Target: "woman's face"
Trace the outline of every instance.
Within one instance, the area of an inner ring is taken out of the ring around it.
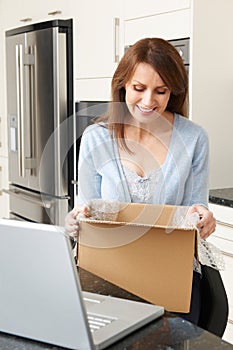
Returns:
[[[148,64],[144,63],[140,63],[137,67],[130,81],[126,84],[125,88],[126,92],[126,103],[131,114],[139,123],[146,123],[151,122],[160,115],[164,115],[170,96],[170,91],[163,81],[158,73]]]

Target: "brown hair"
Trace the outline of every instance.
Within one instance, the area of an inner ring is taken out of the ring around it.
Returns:
[[[113,129],[116,138],[125,149],[124,134],[124,121],[125,117],[129,112],[126,104],[125,103],[125,85],[131,78],[134,73],[136,68],[139,63],[146,63],[153,67],[158,73],[170,91],[170,98],[167,106],[167,110],[173,113],[176,112],[186,117],[187,111],[188,81],[188,76],[184,64],[180,55],[174,46],[165,40],[160,38],[147,38],[138,41],[126,51],[117,68],[112,79],[111,91],[112,93],[112,104],[111,102],[107,115],[101,120],[106,120],[111,134],[113,134]]]

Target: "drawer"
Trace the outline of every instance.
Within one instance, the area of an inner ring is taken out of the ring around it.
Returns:
[[[227,295],[228,299],[229,307],[229,320],[230,318],[233,322],[233,281],[232,277],[233,273],[233,257],[230,257],[224,254],[225,266],[225,270],[221,271],[220,271]]]
[[[222,251],[225,264],[225,269],[222,271],[220,271],[221,276],[223,281],[228,299],[229,307],[229,320],[233,322],[233,281],[232,277],[233,273],[233,242],[222,238],[216,237],[213,233],[208,239],[209,242],[213,244]]]
[[[221,238],[226,240],[230,242],[233,242],[233,225],[229,224],[221,223],[217,223],[216,230],[212,235],[212,236]]]
[[[229,239],[227,239],[223,234],[221,230],[221,235],[213,234],[207,239],[207,241],[213,244],[223,252],[227,255],[231,256],[233,260],[233,241]]]
[[[221,222],[232,225],[233,228],[233,208],[232,208],[225,206],[218,205],[210,203],[209,204],[209,209],[213,212],[216,219]]]

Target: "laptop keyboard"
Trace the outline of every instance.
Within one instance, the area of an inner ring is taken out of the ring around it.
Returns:
[[[102,315],[98,315],[90,313],[87,313],[90,329],[92,333],[98,330],[103,327],[107,326],[108,325],[114,321],[116,320],[116,318],[103,316]]]

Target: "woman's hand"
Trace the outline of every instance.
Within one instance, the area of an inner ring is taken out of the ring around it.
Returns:
[[[216,227],[216,220],[214,217],[212,212],[203,206],[199,205],[194,205],[190,208],[189,212],[191,213],[194,212],[198,212],[200,220],[199,221],[197,224],[197,226],[199,229],[201,238],[206,239],[215,231]]]
[[[79,227],[78,218],[77,218],[79,214],[83,214],[84,216],[89,217],[89,212],[88,207],[82,206],[76,206],[69,212],[68,213],[65,218],[65,228],[67,233],[76,240],[78,239]]]

